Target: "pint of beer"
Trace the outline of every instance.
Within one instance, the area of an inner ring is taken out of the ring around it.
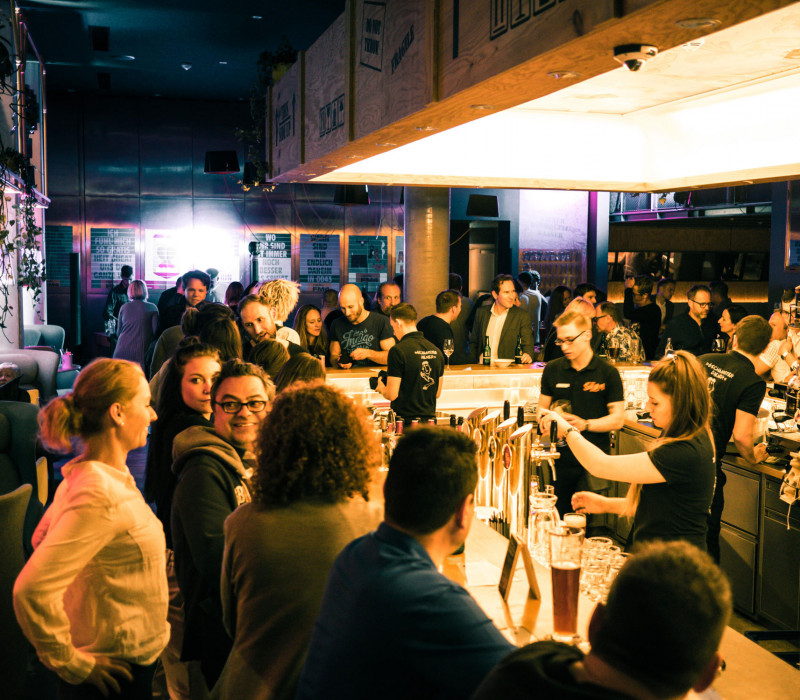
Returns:
[[[577,627],[580,573],[581,569],[581,549],[584,537],[584,529],[560,525],[550,529],[550,557],[553,603],[553,640],[572,644],[578,640]]]

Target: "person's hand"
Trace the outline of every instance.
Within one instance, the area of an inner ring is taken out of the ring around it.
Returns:
[[[344,369],[349,369],[352,367],[352,363],[342,363],[337,361],[339,368]]]
[[[133,679],[130,665],[124,661],[103,656],[94,656],[95,661],[95,665],[91,672],[84,682],[96,687],[104,697],[108,697],[110,693],[120,694],[121,690],[119,680],[122,679],[132,683]]]
[[[575,512],[593,514],[606,512],[605,503],[605,498],[597,493],[585,491],[573,493],[571,504]]]
[[[766,459],[767,455],[766,443],[763,442],[756,445],[753,450],[755,463],[759,463]]]
[[[521,358],[521,363],[524,364],[529,364],[533,362],[533,361],[532,357],[528,354],[526,353],[522,353]]]
[[[543,409],[540,414],[540,424],[542,428],[543,434],[547,434],[550,428],[551,423],[554,422],[558,425],[557,432],[559,440],[572,425],[567,421],[565,417],[555,411]]]
[[[582,432],[587,428],[587,421],[583,418],[571,413],[563,412],[557,412],[573,427],[577,429]]]
[[[369,350],[365,348],[357,348],[351,351],[350,355],[353,360],[361,360],[368,359]]]
[[[629,288],[631,289],[634,287],[635,279],[634,277],[626,277],[624,281],[624,284],[625,288]]]

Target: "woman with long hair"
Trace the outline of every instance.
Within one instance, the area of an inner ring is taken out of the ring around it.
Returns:
[[[327,358],[328,350],[328,340],[320,310],[316,305],[308,304],[301,307],[297,312],[293,326],[300,338],[300,344],[309,354],[319,357]]]
[[[235,643],[211,697],[228,698],[291,698],[294,692],[330,568],[338,554],[351,540],[377,527],[382,509],[367,502],[371,475],[380,463],[379,449],[365,412],[346,396],[323,382],[295,386],[277,395],[262,426],[257,446],[258,461],[250,483],[254,501],[241,506],[226,520],[221,592],[225,624]]]
[[[183,603],[174,569],[172,551],[171,508],[177,479],[172,471],[173,441],[178,434],[192,426],[212,426],[211,417],[213,408],[210,397],[211,386],[221,367],[219,351],[215,347],[199,341],[197,337],[189,336],[181,341],[175,354],[165,366],[158,405],[158,418],[153,425],[148,448],[144,492],[146,500],[155,504],[157,516],[162,523],[166,539],[167,557],[166,573],[169,585],[169,619],[171,630],[169,643],[161,657],[169,696],[175,700],[189,697],[188,668],[179,661],[183,635]]]
[[[296,382],[307,382],[315,380],[324,380],[326,376],[326,372],[324,367],[318,359],[307,353],[297,353],[286,362],[274,378],[277,394]]]
[[[157,417],[150,404],[150,390],[140,366],[124,360],[97,359],[82,370],[70,395],[55,398],[41,410],[39,419],[42,441],[51,450],[67,453],[73,449],[72,440],[78,437],[82,452],[62,468],[63,480],[33,536],[34,552],[17,579],[14,590],[14,606],[18,622],[44,664],[58,675],[60,684],[59,698],[125,697],[143,700],[151,698],[151,684],[155,662],[168,640],[164,531],[139,491],[126,464],[129,451],[145,446],[149,424]]]
[[[225,297],[224,301],[225,305],[235,311],[236,308],[239,302],[244,295],[244,286],[238,281],[233,281],[228,286],[225,293]]]
[[[731,342],[736,325],[748,314],[746,310],[742,305],[734,304],[729,307],[724,309],[718,321],[721,333],[725,335],[725,350],[722,352],[727,352],[731,347]]]
[[[118,337],[113,354],[114,358],[127,360],[138,363],[144,368],[145,356],[158,327],[159,315],[157,307],[148,301],[148,291],[144,281],[136,279],[130,283],[127,290],[129,301],[121,307],[117,323]]]
[[[707,516],[713,495],[715,479],[714,444],[710,429],[711,404],[706,375],[698,360],[687,351],[678,351],[673,357],[657,363],[650,372],[648,383],[648,408],[653,424],[663,432],[645,453],[615,456],[608,455],[585,439],[565,418],[552,411],[543,411],[542,428],[548,430],[551,421],[557,421],[559,437],[564,437],[574,456],[595,477],[631,483],[627,498],[610,498],[586,491],[574,493],[571,506],[579,513],[614,513],[634,518],[628,549],[645,540],[686,540],[706,551]]]

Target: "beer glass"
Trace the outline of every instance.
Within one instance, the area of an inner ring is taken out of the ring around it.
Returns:
[[[579,584],[581,568],[581,552],[584,536],[584,529],[562,526],[551,527],[549,532],[553,615],[553,640],[572,644],[579,640],[577,629],[578,614]]]

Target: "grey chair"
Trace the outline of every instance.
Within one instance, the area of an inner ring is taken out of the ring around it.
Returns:
[[[33,388],[39,390],[39,400],[42,405],[57,395],[57,376],[61,359],[59,354],[48,347],[48,350],[16,349],[0,351],[0,362],[12,362],[18,365],[22,373],[21,387],[26,389]]]
[[[26,552],[32,551],[30,542],[33,532],[41,517],[44,504],[47,500],[49,476],[45,461],[37,465],[38,408],[34,405],[17,402],[0,401],[0,494],[5,494],[13,491],[23,484],[30,484],[34,490],[34,496],[30,501],[25,519],[24,538]]]
[[[32,655],[32,651],[17,622],[13,608],[12,597],[13,585],[25,563],[25,551],[23,545],[24,522],[28,505],[31,500],[32,485],[24,484],[11,492],[0,496],[0,583],[0,637],[3,641],[3,652],[0,656],[0,675],[3,687],[2,696],[8,700],[15,700],[22,697],[28,665]]]
[[[57,352],[64,350],[65,334],[65,329],[61,326],[49,324],[39,324],[31,326],[25,326],[24,331],[25,347],[32,346],[47,346]],[[34,342],[28,342],[29,337],[32,339],[37,332],[38,336]]]

